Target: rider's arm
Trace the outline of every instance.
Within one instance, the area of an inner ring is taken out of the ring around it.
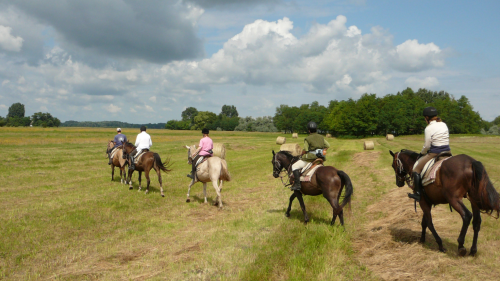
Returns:
[[[140,134],[136,137],[135,146],[137,147],[139,145],[140,141]]]
[[[149,145],[151,148],[152,144],[152,140],[150,136],[149,141]]]
[[[425,142],[423,148],[421,152],[421,154],[426,154],[429,149],[430,149],[431,143],[431,134],[429,127],[430,129],[429,125],[425,130]]]
[[[325,148],[329,148],[330,146],[330,144],[326,141],[328,140],[324,139],[324,144]]]
[[[307,153],[309,150],[309,144],[307,140],[305,138],[304,141],[304,149]]]

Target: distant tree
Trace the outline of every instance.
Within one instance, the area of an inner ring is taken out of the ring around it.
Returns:
[[[167,129],[174,130],[189,130],[190,128],[190,121],[186,121],[170,120],[165,124],[165,128]]]
[[[49,113],[46,113],[38,112],[33,114],[31,118],[32,124],[33,126],[50,127],[59,127],[61,123],[59,119],[54,117]]]
[[[190,121],[190,124],[193,125],[194,125],[194,118],[198,115],[198,111],[196,108],[192,107],[188,107],[181,113],[182,121]]]
[[[25,107],[23,104],[19,103],[13,103],[9,108],[7,118],[21,118],[25,117]]]
[[[206,127],[210,124],[215,122],[217,118],[217,116],[215,113],[207,111],[200,111],[194,118],[194,124],[191,128],[195,130],[200,130]]]
[[[279,130],[274,126],[273,119],[271,116],[266,116],[262,117],[258,117],[254,119],[254,118],[250,117],[240,118],[239,124],[235,129],[235,131],[246,131],[269,132],[276,132]]]
[[[233,117],[239,117],[238,112],[235,106],[231,105],[223,105],[222,108],[220,115],[222,115],[230,118]]]
[[[494,125],[500,125],[500,116],[497,116],[491,123]]]
[[[0,116],[0,127],[1,127],[5,126],[7,122],[6,118],[4,118]]]

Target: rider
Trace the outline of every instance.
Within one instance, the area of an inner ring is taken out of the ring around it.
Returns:
[[[196,169],[196,164],[200,158],[205,157],[209,157],[213,155],[213,142],[211,138],[209,136],[209,130],[205,128],[202,131],[203,136],[200,141],[197,150],[192,153],[192,156],[198,154],[192,161],[192,169],[191,173],[186,176],[192,179],[196,178],[195,177]]]
[[[440,153],[445,152],[452,153],[449,144],[449,131],[447,125],[437,116],[438,113],[435,107],[428,107],[423,110],[423,115],[428,125],[425,129],[425,142],[419,158],[416,163],[413,170],[414,194],[409,193],[408,196],[416,201],[420,201],[422,188],[421,184],[421,173],[423,168],[428,161],[435,157]]]
[[[138,155],[145,149],[149,150],[149,149],[152,145],[152,141],[150,136],[146,131],[146,127],[141,125],[140,129],[141,133],[138,134],[136,138],[136,142],[135,143],[136,149],[130,153],[130,163],[131,163],[129,167],[130,171],[135,169],[134,161],[134,157]]]
[[[292,169],[295,180],[293,185],[290,189],[300,191],[301,187],[300,178],[300,170],[308,164],[308,162],[312,162],[319,157],[318,152],[330,147],[330,145],[322,135],[317,134],[317,124],[312,121],[307,124],[307,128],[310,134],[307,138],[304,139],[304,149],[305,153],[297,162],[292,165]],[[321,154],[321,158],[325,157]]]
[[[125,142],[127,142],[127,137],[123,134],[121,132],[121,128],[117,128],[117,135],[115,135],[114,140],[114,145],[113,149],[110,150],[110,152],[114,149],[120,146]],[[111,154],[108,154],[108,156],[109,160],[108,165],[111,165],[112,163]]]

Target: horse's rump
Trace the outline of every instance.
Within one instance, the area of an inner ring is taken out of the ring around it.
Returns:
[[[207,158],[207,160],[203,162],[198,165],[199,171],[203,172],[207,172],[212,177],[211,173],[219,173],[218,178],[221,180],[226,181],[230,181],[231,177],[228,171],[227,164],[227,162],[219,157],[215,156],[210,156],[212,157]]]

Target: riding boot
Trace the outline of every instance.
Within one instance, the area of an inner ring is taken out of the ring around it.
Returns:
[[[298,169],[293,171],[294,180],[294,184],[291,186],[291,190],[294,191],[296,190],[299,191],[301,190],[300,173],[301,169]]]
[[[134,160],[134,156],[130,155],[129,158],[130,156],[130,163],[129,170],[134,170],[135,168]]]
[[[413,192],[413,194],[409,193],[408,192],[408,197],[412,199],[414,199],[418,202],[420,201],[422,189],[421,182],[421,177],[418,172],[413,172],[414,194]]]

